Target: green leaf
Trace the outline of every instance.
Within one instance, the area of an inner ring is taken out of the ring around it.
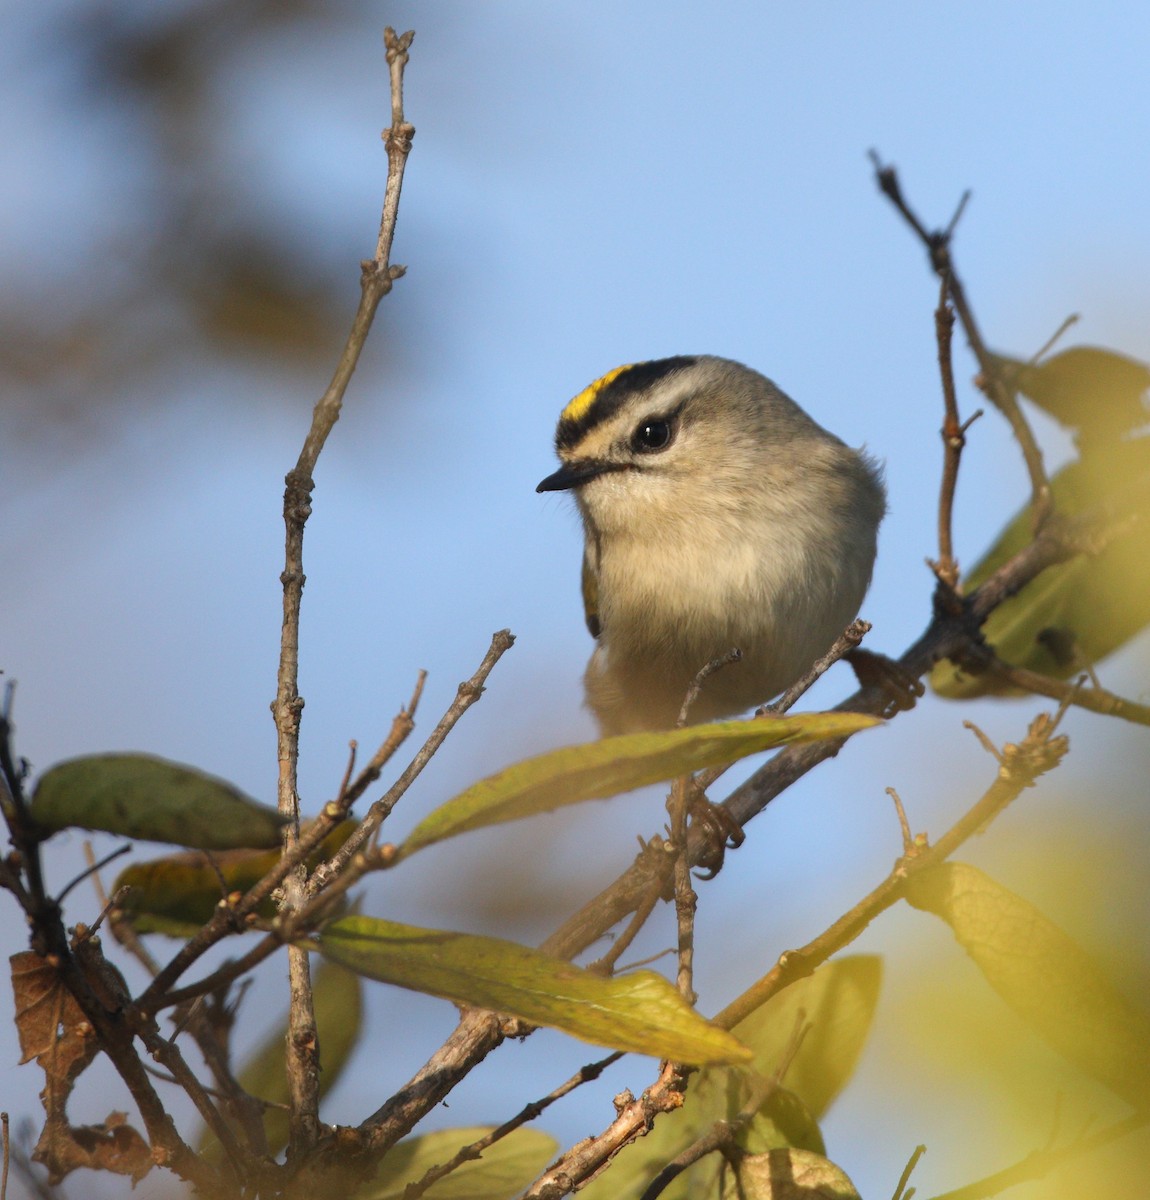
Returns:
[[[113,893],[126,886],[129,890],[122,903],[122,910],[138,933],[161,933],[177,937],[190,937],[212,917],[222,896],[235,892],[245,892],[266,875],[279,861],[280,851],[218,851],[210,861],[199,851],[180,853],[129,865],[116,879],[112,889]],[[310,870],[335,853],[357,827],[357,821],[347,820],[336,826],[307,861]],[[274,915],[275,904],[269,899],[256,912],[268,919]]]
[[[880,723],[876,718],[854,713],[814,713],[707,724],[671,731],[627,734],[560,749],[522,761],[476,783],[432,812],[414,830],[399,850],[402,855],[464,832],[593,799],[601,799],[786,744],[849,736],[857,731]]]
[[[731,1028],[733,1033],[754,1051],[756,1068],[764,1074],[772,1074],[783,1059],[790,1041],[804,1024],[811,1026],[784,1077],[785,1086],[801,1098],[815,1118],[821,1118],[852,1075],[873,1023],[882,978],[882,959],[873,955],[852,955],[832,960],[811,975],[784,989]]]
[[[594,1044],[692,1064],[744,1062],[750,1054],[733,1036],[708,1022],[686,1004],[679,992],[663,977],[647,970],[606,979],[552,956],[499,939],[425,929],[362,916],[350,916],[331,923],[321,933],[317,947],[326,957],[370,978],[446,998],[457,1003],[508,1013],[535,1024],[557,1028]]]
[[[230,784],[192,768],[143,754],[124,753],[80,757],[56,765],[40,776],[30,809],[33,819],[52,833],[72,825],[131,838],[173,843],[201,849],[270,848],[279,845],[284,816],[253,801]]]
[[[361,1032],[363,1011],[362,984],[358,975],[334,963],[322,962],[312,976],[313,999],[321,1053],[319,1095],[324,1096],[337,1081],[348,1064]],[[238,1082],[247,1093],[272,1104],[286,1106],[290,1100],[285,1064],[286,1023],[281,1023],[263,1041],[238,1073]],[[288,1111],[283,1106],[265,1110],[264,1123],[271,1154],[276,1154],[286,1145],[289,1131]],[[213,1135],[205,1130],[200,1136],[199,1151],[217,1160],[222,1152]]]
[[[821,1155],[800,1149],[779,1149],[760,1155],[750,1155],[740,1159],[736,1171],[739,1185],[724,1192],[724,1198],[738,1196],[743,1200],[860,1200],[859,1194],[845,1172]]]
[[[767,1099],[738,1137],[738,1146],[746,1152],[756,1154],[779,1148],[799,1148],[825,1155],[825,1143],[814,1115],[798,1095],[784,1087],[777,1087],[771,1091]]]
[[[1083,556],[1047,569],[1017,594],[996,608],[982,628],[985,639],[1007,663],[1063,679],[1107,657],[1150,623],[1150,556],[1145,552],[1150,504],[1150,436],[1111,445],[1060,470],[1051,481],[1057,511],[1072,516],[1105,504],[1118,517],[1129,518],[1129,527],[1097,556]],[[1028,506],[1018,513],[962,584],[968,593],[1031,542],[1033,520]],[[931,688],[946,698],[959,699],[991,694],[1010,694],[1010,687],[988,676],[972,676],[948,660],[939,661],[930,676]]]
[[[510,1200],[539,1175],[559,1148],[554,1139],[537,1130],[520,1128],[491,1145],[479,1159],[468,1161],[434,1184],[423,1194],[426,1200]],[[432,1167],[449,1161],[460,1148],[478,1140],[490,1132],[493,1126],[445,1130],[408,1139],[399,1143],[385,1157],[374,1181],[356,1193],[356,1200],[402,1200],[406,1186],[418,1180]]]
[[[907,887],[908,902],[943,919],[999,996],[1061,1055],[1134,1106],[1143,1107],[1150,1097],[1150,1013],[1127,1000],[1105,977],[1098,963],[1067,935],[1028,902],[968,864],[947,863],[914,874]]]
[[[1007,381],[1066,427],[1078,429],[1087,437],[1116,438],[1145,424],[1149,417],[1143,399],[1150,386],[1150,366],[1107,349],[1077,345],[1036,364],[995,355]]]
[[[624,1148],[612,1161],[611,1170],[580,1191],[580,1200],[638,1200],[659,1170],[721,1120],[731,1120],[747,1106],[753,1076],[774,1076],[801,1022],[811,1025],[784,1078],[782,1089],[766,1100],[741,1140],[749,1151],[784,1144],[818,1152],[824,1146],[816,1122],[851,1075],[871,1027],[881,980],[881,961],[877,956],[852,955],[832,960],[767,1001],[731,1029],[755,1053],[750,1069],[709,1067],[691,1078],[682,1109],[660,1116],[647,1136]],[[688,1169],[667,1187],[662,1200],[687,1200],[717,1194],[721,1161],[712,1155]]]

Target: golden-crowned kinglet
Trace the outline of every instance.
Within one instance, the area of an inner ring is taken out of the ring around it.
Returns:
[[[820,427],[773,383],[745,365],[713,356],[681,356],[620,367],[581,391],[562,411],[555,436],[561,467],[538,485],[537,491],[573,490],[584,526],[583,592],[587,625],[598,642],[585,673],[586,700],[605,734],[674,726],[692,680],[708,662],[738,647],[743,659],[709,677],[691,711],[692,721],[739,713],[787,688],[828,648],[856,614],[870,582],[885,495],[876,464]]]

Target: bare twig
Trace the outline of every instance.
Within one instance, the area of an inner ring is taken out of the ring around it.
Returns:
[[[1081,682],[1068,682],[1023,668],[1011,666],[995,656],[991,656],[986,665],[988,671],[1004,682],[1028,692],[1067,702],[1073,706],[1142,725],[1150,725],[1150,707],[1124,698],[1098,686],[1084,687]]]
[[[607,953],[588,965],[587,969],[604,975],[612,974],[615,966],[621,956],[630,945],[643,927],[661,896],[662,886],[657,886],[650,889],[646,898],[641,901],[624,931],[617,937]],[[660,840],[658,847],[660,854],[667,844]]]
[[[584,1139],[569,1150],[523,1193],[519,1200],[558,1200],[605,1166],[617,1152],[636,1138],[638,1131],[646,1131],[660,1114],[681,1107],[683,1099],[683,1076],[674,1064],[664,1064],[658,1079],[636,1099],[628,1090],[615,1099],[617,1117],[609,1128],[593,1138]]]
[[[938,526],[939,558],[933,569],[940,582],[953,591],[957,586],[959,574],[953,552],[952,517],[955,492],[965,430],[959,419],[951,350],[954,315],[946,301],[950,284],[949,277],[944,276],[940,288],[939,304],[935,312],[935,325],[940,373],[944,402],[944,418],[941,433],[944,450],[944,459],[939,501]]]
[[[426,741],[394,784],[382,798],[373,804],[356,830],[331,859],[316,869],[308,883],[309,895],[315,895],[327,887],[368,840],[374,836],[395,805],[422,771],[460,718],[483,694],[485,681],[501,657],[514,643],[515,639],[508,629],[493,634],[491,645],[473,676],[458,686],[456,697]]]
[[[2,1130],[3,1153],[2,1170],[0,1174],[0,1200],[6,1200],[7,1194],[7,1186],[10,1163],[10,1134],[9,1115],[7,1111],[1,1111],[0,1116],[0,1126]]]
[[[62,905],[63,900],[76,886],[111,862],[129,852],[132,848],[131,843],[126,843],[96,862],[90,862],[87,868],[68,883],[64,887],[56,898],[56,904]],[[86,849],[90,850],[90,843],[85,843]]]
[[[859,647],[872,627],[870,623],[857,617],[839,636],[828,650],[810,666],[803,676],[788,688],[777,700],[756,710],[755,717],[787,713],[798,701],[834,664]],[[720,765],[697,773],[694,778],[695,788],[705,792],[730,768],[726,765]]]
[[[911,1175],[920,1159],[926,1152],[927,1146],[919,1144],[912,1153],[901,1175],[891,1200],[908,1200],[915,1189],[912,1188],[909,1193],[905,1191]]]
[[[418,1200],[431,1186],[466,1162],[478,1159],[486,1149],[527,1123],[536,1119],[553,1103],[583,1085],[599,1078],[603,1071],[623,1057],[623,1052],[615,1052],[602,1059],[583,1067],[574,1075],[546,1096],[525,1106],[519,1113],[481,1138],[463,1147],[447,1162],[430,1168],[419,1180],[407,1185],[402,1200]]]
[[[339,802],[346,813],[353,803],[373,784],[377,781],[383,769],[415,728],[414,718],[421,698],[427,676],[426,670],[420,670],[412,695],[406,706],[397,714],[385,739],[372,758],[352,783],[346,777],[341,788]]]
[[[341,412],[343,399],[381,301],[404,270],[389,264],[405,165],[414,131],[403,114],[403,76],[413,32],[398,36],[390,26],[384,31],[390,77],[392,123],[384,135],[388,158],[387,184],[375,257],[362,264],[360,302],[346,343],[328,388],[318,402],[297,463],[286,477],[283,509],[285,528],[285,567],[283,573],[283,617],[276,697],[272,707],[276,726],[279,768],[278,803],[280,812],[292,819],[284,834],[284,855],[291,855],[299,838],[299,806],[297,788],[299,733],[303,702],[298,689],[300,612],[304,582],[303,559],[304,528],[311,510],[312,476],[318,457]],[[286,1059],[292,1110],[289,1158],[313,1145],[318,1135],[319,1046],[313,1006],[307,951],[297,947],[288,947],[290,1006]],[[304,900],[305,874],[302,864],[293,867],[285,878],[281,906],[286,912],[298,909]]]
[[[674,899],[677,929],[678,988],[688,1004],[694,1005],[697,997],[693,987],[693,951],[694,923],[698,897],[692,883],[690,851],[687,834],[690,797],[692,785],[689,777],[680,777],[675,782],[668,796],[667,807],[671,819],[670,840],[674,850]]]
[[[882,163],[877,153],[872,150],[870,156],[879,188],[888,198],[914,231],[927,250],[933,271],[947,283],[948,292],[979,365],[983,388],[988,397],[1005,416],[1022,451],[1030,479],[1036,527],[1040,527],[1051,510],[1051,493],[1040,450],[1012,389],[1006,382],[983,338],[953,262],[950,248],[955,227],[970,194],[964,196],[949,226],[943,231],[929,232],[906,201],[895,168]]]
[[[688,722],[690,711],[711,675],[727,666],[739,663],[742,657],[742,651],[737,647],[733,647],[724,654],[708,662],[699,670],[688,689],[683,701],[676,724],[678,728],[684,727]]]
[[[1029,360],[1030,366],[1038,363],[1052,348],[1061,338],[1066,331],[1080,320],[1080,314],[1073,313],[1063,320],[1055,332]]]
[[[884,790],[891,797],[896,809],[896,813],[899,821],[902,838],[903,852],[904,856],[910,855],[915,850],[915,843],[901,798],[896,790],[892,787],[888,787]]]

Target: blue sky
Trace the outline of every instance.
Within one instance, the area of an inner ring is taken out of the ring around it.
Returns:
[[[1150,227],[1146,220],[1150,95],[1142,86],[1150,20],[1142,4],[835,4],[350,4],[223,58],[212,98],[225,131],[214,167],[257,205],[281,254],[342,282],[350,318],[360,259],[372,252],[386,164],[377,133],[388,120],[381,26],[416,27],[406,106],[417,129],[393,257],[410,269],[389,298],[320,468],[305,550],[303,796],[313,810],[337,787],[349,738],[380,740],[421,667],[430,670],[420,729],[426,732],[502,626],[519,636],[481,702],[396,815],[398,834],[455,789],[519,756],[592,735],[578,681],[589,648],[578,600],[579,532],[568,501],[532,491],[552,466],[552,425],[565,400],[613,365],[673,353],[719,353],[759,367],[834,432],[884,460],[890,499],[873,589],[864,607],[874,648],[898,653],[927,623],[941,416],[932,326],[937,291],[921,250],[874,187],[868,149],[898,165],[908,196],[929,225],[945,224],[965,188],[974,190],[956,242],[956,258],[990,345],[1026,358],[1074,311],[1083,316],[1070,338],[1150,359]],[[0,414],[0,466],[7,558],[0,635],[6,673],[18,680],[18,749],[37,766],[100,749],[139,749],[198,764],[271,801],[277,769],[270,716],[279,632],[282,476],[294,460],[325,371],[190,359],[123,408],[44,428]],[[931,700],[774,804],[703,900],[702,1007],[714,1010],[879,881],[899,850],[885,786],[898,786],[916,827],[939,833],[994,774],[960,725],[969,716],[999,740],[1018,740],[1037,702],[958,707]],[[0,195],[0,268],[8,291],[49,323],[73,303],[73,280],[113,289],[151,217],[149,113],[120,98],[79,106],[72,60],[53,39],[53,24],[104,11],[78,0],[12,15],[0,63],[0,134],[8,179]],[[613,877],[663,818],[659,796],[599,805],[429,856],[421,875],[374,884],[369,909],[400,919],[539,940],[578,898]],[[932,1142],[919,1190],[953,1187],[1032,1148],[1007,1135],[964,1160],[977,1090],[922,1119],[924,1086],[887,1069],[899,1030],[888,1027],[826,1127],[830,1151],[867,1195],[888,1194],[915,1142]],[[1138,732],[1073,713],[1066,726],[1083,747],[1045,801],[1074,831],[1086,793],[1102,849],[1145,839]],[[973,429],[955,514],[958,556],[970,564],[1026,494],[1025,473],[1001,421],[990,413]],[[487,1120],[485,1086],[521,1100],[547,1090],[587,1055],[540,1037],[546,1051],[511,1046],[440,1122]],[[1033,837],[1055,837],[1029,797],[1007,818],[1000,845],[970,855],[1040,902],[1059,900],[1057,883],[1018,868]],[[900,914],[864,946],[926,963],[955,952],[921,917]],[[550,1127],[569,1140],[607,1123],[611,1088],[643,1086],[645,1065],[556,1116]],[[388,1054],[387,1081],[398,1085],[449,1030],[452,1012],[436,1002],[425,1035]],[[330,1119],[361,1116],[381,1084],[371,1071],[340,1084]],[[1145,642],[1106,667],[1104,682],[1127,695],[1144,690]],[[427,1004],[391,994],[373,999],[373,1036],[398,1020],[424,1020]],[[527,868],[512,901],[475,904],[473,890],[506,889],[507,858]],[[972,360],[957,343],[963,413],[978,407]],[[813,699],[830,705],[852,686],[845,669],[822,682]],[[38,1084],[2,1069],[0,1087],[31,1097]],[[1064,437],[1038,422],[1051,461],[1068,453]],[[669,924],[648,939],[653,950],[669,943]],[[104,1098],[77,1097],[96,1120]],[[1042,1126],[1039,1097],[1022,1127]]]

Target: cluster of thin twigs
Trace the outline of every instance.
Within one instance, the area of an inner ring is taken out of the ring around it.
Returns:
[[[332,1171],[360,1176],[429,1112],[510,1033],[525,1032],[494,1013],[467,1010],[453,1034],[403,1088],[354,1128],[333,1130],[319,1121],[319,1046],[306,950],[296,945],[367,872],[388,867],[392,849],[377,842],[383,822],[467,709],[479,698],[489,674],[513,640],[507,630],[496,634],[481,664],[392,787],[368,808],[355,833],[332,858],[308,873],[306,862],[374,784],[412,730],[423,679],[369,763],[356,773],[354,749],[339,793],[310,825],[301,828],[296,776],[302,703],[298,690],[300,612],[304,580],[303,543],[317,460],[340,414],[344,396],[379,305],[404,270],[389,263],[404,169],[414,130],[403,113],[403,75],[413,35],[386,32],[393,119],[384,136],[390,166],[376,254],[362,265],[360,304],[332,381],[318,403],[298,461],[286,477],[282,640],[274,714],[279,741],[279,810],[289,818],[282,857],[273,871],[243,895],[227,897],[210,921],[164,965],[156,962],[117,913],[115,896],[105,906],[113,931],[153,976],[136,998],[106,968],[94,928],[67,933],[60,903],[44,887],[39,839],[22,794],[22,769],[12,758],[5,711],[0,739],[0,798],[12,831],[14,853],[0,863],[0,884],[14,894],[30,920],[33,949],[53,964],[139,1108],[153,1157],[207,1195],[301,1195]],[[1068,684],[1007,667],[983,643],[978,629],[997,606],[1052,564],[1101,550],[1117,532],[1096,514],[1052,520],[1050,488],[1035,439],[1011,389],[994,368],[953,262],[951,239],[962,207],[945,230],[930,231],[907,204],[894,170],[875,159],[877,182],[924,244],[941,282],[936,327],[944,406],[934,613],[925,631],[897,661],[903,676],[917,681],[941,658],[960,655],[1020,687],[1072,704],[1150,724],[1150,710],[1099,689]],[[981,367],[987,397],[1008,419],[1030,474],[1035,532],[1032,542],[969,595],[962,595],[951,535],[951,515],[968,421],[959,419],[951,360],[951,334],[955,313]],[[673,895],[678,913],[680,989],[692,1000],[693,868],[717,870],[712,829],[687,819],[699,797],[722,773],[714,771],[677,783],[671,797],[670,842],[653,838],[623,875],[569,918],[542,946],[549,953],[572,959],[627,919],[631,920],[594,968],[608,974],[662,897]],[[900,898],[914,874],[944,859],[1060,759],[1066,747],[1054,720],[1039,718],[1018,745],[996,755],[993,781],[982,798],[933,844],[913,836],[898,799],[904,852],[887,878],[809,944],[785,954],[758,985],[714,1018],[725,1029],[836,953]],[[290,1019],[286,1050],[291,1122],[286,1165],[271,1159],[262,1128],[262,1106],[240,1088],[215,1033],[212,1013],[224,1005],[228,987],[284,946],[290,963]],[[599,1171],[659,1115],[681,1104],[689,1073],[668,1063],[641,1096],[622,1095],[609,1126],[562,1154],[524,1195],[535,1200],[563,1196]],[[836,742],[785,748],[717,806],[720,835],[738,844],[748,823],[785,789],[840,748]],[[155,1087],[145,1055],[185,1090],[225,1151],[218,1166],[199,1157],[177,1131]],[[408,1200],[578,1086],[598,1076],[617,1054],[585,1069],[409,1188]],[[210,948],[253,925],[258,907],[271,896],[279,900],[276,920],[247,953],[188,984],[184,977]],[[213,1087],[203,1086],[156,1018],[167,1009],[194,1038],[212,1075]],[[856,648],[867,629],[857,622],[773,709],[784,712],[834,661]],[[701,1154],[722,1149],[725,1135],[711,1130],[650,1185],[651,1198]],[[889,697],[872,685],[842,701],[839,711],[889,713]],[[1012,1170],[1009,1181],[1034,1166],[1030,1159]]]

